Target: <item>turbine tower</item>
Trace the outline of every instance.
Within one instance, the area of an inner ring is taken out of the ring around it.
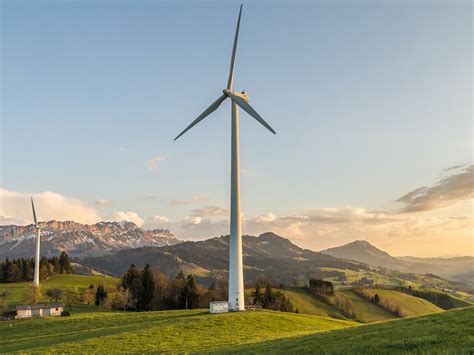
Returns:
[[[34,221],[35,228],[37,232],[36,250],[35,257],[34,278],[34,286],[39,286],[39,274],[40,252],[40,244],[41,230],[38,225],[37,218],[34,205],[33,199],[31,196],[31,201],[33,217]]]
[[[274,134],[276,133],[270,126],[250,105],[248,95],[244,92],[238,92],[233,90],[233,86],[235,59],[243,4],[241,5],[239,13],[233,46],[230,66],[230,70],[226,89],[223,90],[223,94],[214,102],[198,117],[175,138],[174,141],[217,109],[226,98],[231,98],[231,117],[232,121],[231,128],[231,201],[230,224],[230,234],[229,275],[229,310],[239,311],[245,309],[244,300],[243,266],[242,253],[241,215],[240,204],[240,169],[239,146],[239,134],[238,107],[242,108],[246,112]]]

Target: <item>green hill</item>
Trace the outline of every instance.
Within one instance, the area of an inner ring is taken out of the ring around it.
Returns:
[[[299,314],[268,311],[254,311],[220,314],[209,314],[206,310],[171,311],[132,313],[100,313],[76,314],[71,317],[56,317],[0,322],[0,349],[4,352],[30,352],[34,351],[51,352],[75,352],[79,353],[90,352],[103,353],[130,352],[188,352],[217,351],[222,347],[230,347],[234,344],[255,344],[259,342],[288,337],[295,337],[356,325],[354,322]]]
[[[337,308],[342,310],[352,318],[364,323],[388,320],[396,318],[396,316],[380,307],[359,296],[351,291],[336,291],[333,296],[329,296],[329,302],[337,307]]]
[[[57,289],[64,290],[71,287],[77,287],[81,293],[92,284],[96,286],[101,283],[107,287],[115,287],[119,281],[119,279],[110,277],[102,276],[65,275],[57,275],[47,280],[41,282],[41,290],[44,297],[44,295],[48,289]],[[7,300],[9,307],[26,302],[25,301],[25,291],[28,286],[33,284],[31,282],[21,282],[17,283],[0,283],[0,292],[5,291],[8,293]],[[46,297],[42,299],[46,302]]]
[[[408,318],[343,329],[300,337],[290,337],[248,345],[222,347],[215,352],[224,353],[282,354],[295,353],[304,354],[313,353],[336,354],[405,354],[409,353],[424,354],[472,354],[474,347],[474,307],[466,308],[418,317]]]
[[[470,353],[474,347],[474,307],[423,316],[364,325],[347,321],[307,315],[267,311],[254,311],[220,314],[211,314],[203,310],[190,310],[132,313],[100,313],[76,314],[71,317],[42,318],[0,322],[0,349],[4,352],[62,352],[85,353],[149,352],[198,353],[309,353],[348,354],[403,353],[410,352],[427,354],[438,353]]]
[[[398,307],[404,317],[421,315],[438,312],[442,312],[442,309],[426,300],[421,298],[416,297],[397,291],[393,290],[381,289],[364,289],[364,292],[369,295],[373,297],[376,293],[380,298],[380,303],[383,304],[385,300],[389,303]]]
[[[286,297],[288,297],[299,313],[313,315],[321,316],[330,317],[338,319],[350,319],[336,308],[333,307],[327,304],[316,297],[309,291],[303,288],[286,288],[279,290],[284,293]]]

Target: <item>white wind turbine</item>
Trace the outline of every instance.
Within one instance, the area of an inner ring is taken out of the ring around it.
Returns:
[[[34,225],[37,232],[36,250],[35,255],[34,277],[34,286],[38,287],[39,285],[40,277],[39,279],[40,257],[40,247],[41,231],[44,230],[48,230],[46,229],[41,227],[40,228],[38,223],[34,204],[33,199],[31,196],[32,214],[33,212]]]
[[[229,267],[229,309],[237,311],[245,309],[244,298],[242,249],[240,197],[240,172],[239,149],[238,107],[241,108],[274,134],[276,133],[270,126],[249,104],[249,96],[244,92],[237,92],[233,90],[234,67],[242,9],[241,4],[235,35],[230,66],[230,71],[226,89],[223,90],[223,94],[213,103],[196,119],[174,139],[175,141],[190,129],[216,110],[226,98],[230,98],[232,110],[231,147],[231,201],[230,224],[230,244]]]

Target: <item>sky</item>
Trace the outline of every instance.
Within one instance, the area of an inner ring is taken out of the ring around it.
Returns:
[[[278,133],[273,136],[250,116],[240,113],[243,233],[256,235],[270,230],[315,251],[363,238],[394,255],[435,256],[474,255],[472,84],[472,3],[468,1],[248,1],[244,4],[235,70],[234,89],[248,92],[252,106]],[[129,220],[146,229],[169,228],[179,239],[198,240],[228,234],[230,194],[230,103],[226,103],[176,142],[172,139],[220,95],[227,81],[232,43],[240,3],[235,1],[20,1],[1,0],[1,29],[0,224],[31,224],[28,197],[35,197],[39,219],[74,220],[85,224],[106,220]]]

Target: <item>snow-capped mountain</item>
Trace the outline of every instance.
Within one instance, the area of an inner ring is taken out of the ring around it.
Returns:
[[[65,250],[70,256],[93,256],[102,255],[114,251],[137,248],[147,246],[168,246],[180,243],[169,230],[162,229],[152,230],[143,230],[133,223],[128,221],[116,222],[102,222],[92,225],[87,225],[69,221],[54,221],[40,222],[40,226],[49,230],[42,231],[41,244],[41,255],[56,255]],[[21,257],[34,255],[36,233],[33,225],[23,226],[7,225],[9,226],[0,226],[0,259]]]

